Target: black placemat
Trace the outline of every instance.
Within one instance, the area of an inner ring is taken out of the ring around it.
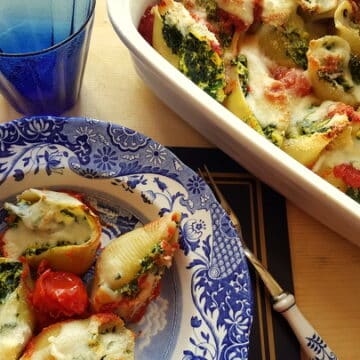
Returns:
[[[258,180],[220,150],[212,148],[186,148],[174,147],[169,149],[175,154],[188,166],[197,172],[205,163],[221,190],[240,219],[244,238],[248,245],[267,267],[284,288],[293,292],[293,287],[285,199],[279,194]],[[249,360],[300,360],[300,350],[297,340],[282,316],[272,311],[270,300],[262,284],[251,267],[249,266],[253,286],[254,298],[254,320],[251,333],[250,344]]]

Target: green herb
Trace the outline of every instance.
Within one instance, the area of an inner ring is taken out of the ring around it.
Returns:
[[[277,146],[281,146],[283,141],[283,137],[277,128],[275,124],[269,124],[262,129],[265,136],[273,143]]]
[[[0,304],[3,304],[8,296],[19,286],[21,276],[23,268],[22,262],[13,261],[15,262],[4,262],[0,263]]]
[[[247,59],[245,55],[241,54],[236,58],[231,61],[231,65],[236,66],[239,79],[244,96],[246,96],[248,93],[249,72],[248,70]]]
[[[357,55],[351,55],[349,63],[349,67],[352,78],[352,79],[356,84],[360,84],[360,57]]]
[[[0,326],[0,334],[8,332],[6,331],[12,329],[13,329],[17,327],[17,323],[16,322],[12,322],[10,323],[5,323]]]
[[[308,40],[307,33],[303,32],[298,29],[286,29],[282,34],[284,38],[285,45],[286,51],[286,55],[291,58],[294,63],[304,69],[308,68],[307,67],[307,59],[306,54],[308,50]]]
[[[298,123],[298,126],[300,135],[310,135],[316,133],[324,133],[328,132],[330,127],[329,126],[330,119],[328,118],[324,119],[320,121],[312,121],[306,118],[303,121]]]
[[[67,209],[61,209],[60,212],[65,215],[70,217],[74,218],[75,221],[77,221],[77,217],[74,213]],[[86,219],[86,218],[87,217],[83,218]]]
[[[127,296],[133,296],[137,294],[139,290],[138,283],[138,277],[137,277],[131,281],[127,284],[122,287],[118,290],[119,292],[120,293]]]
[[[222,59],[220,57],[211,46],[208,41],[202,40],[191,32],[184,37],[175,25],[169,25],[166,21],[166,14],[163,18],[163,28],[162,33],[167,46],[171,49],[173,53],[179,56],[179,70],[203,90],[218,101],[221,102],[226,98],[223,90],[225,86],[225,71]]]
[[[134,296],[139,292],[138,280],[140,276],[146,273],[152,273],[156,275],[161,275],[165,267],[157,265],[156,260],[164,251],[160,244],[156,244],[152,249],[149,255],[145,256],[140,262],[141,268],[137,273],[134,279],[119,289],[118,288],[118,292],[127,296]]]
[[[41,244],[41,246],[37,247],[30,247],[25,250],[22,254],[24,256],[28,256],[39,255],[44,252],[52,248],[57,247],[73,245],[78,245],[78,244],[73,242],[67,241],[63,240],[65,241],[59,241],[55,244],[51,244],[47,243]]]
[[[358,188],[349,187],[346,191],[346,194],[351,197],[351,198],[359,203],[360,203],[360,189]]]
[[[225,86],[225,71],[223,62],[219,55],[215,52],[207,41],[201,40],[192,33],[189,33],[184,39],[179,53],[180,57],[179,67],[182,72],[202,89],[219,102],[221,102],[225,99],[225,95],[223,89]]]
[[[172,51],[174,54],[178,54],[180,51],[181,46],[183,41],[183,36],[176,26],[167,24],[166,21],[166,17],[164,16],[162,17],[163,21],[163,27],[162,31],[163,37],[167,45]]]
[[[332,86],[336,87],[338,86],[342,87],[345,92],[349,92],[353,87],[345,78],[344,72],[340,70],[336,73],[330,73],[322,70],[318,70],[317,72],[319,79],[329,82]]]
[[[205,9],[206,12],[208,17],[210,18],[214,18],[216,14],[217,7],[217,3],[216,0],[196,0],[196,4],[200,7],[204,9]]]

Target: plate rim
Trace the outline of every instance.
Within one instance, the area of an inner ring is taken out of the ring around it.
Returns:
[[[0,124],[0,130],[11,126],[18,127],[36,123],[39,120],[45,120],[51,123],[60,122],[68,123],[76,121],[80,123],[88,124],[94,122],[104,129],[111,127],[115,129],[119,129],[132,132],[141,136],[149,141],[150,144],[157,144],[167,150],[168,154],[172,159],[176,159],[183,167],[187,174],[199,176],[189,167],[173,153],[170,149],[147,136],[137,131],[127,128],[127,127],[110,122],[86,117],[62,116],[50,116],[46,115],[42,116],[23,117],[6,123]],[[249,301],[249,306],[246,314],[248,322],[249,321],[246,332],[248,333],[246,335],[249,339],[253,318],[254,299],[253,297],[252,286],[248,266],[244,259],[244,255],[239,239],[237,239],[239,242],[239,247],[241,252],[242,262],[242,266],[247,269],[246,278],[246,284],[248,288],[247,300]],[[212,201],[217,203],[217,206],[221,208],[222,214],[230,224],[230,220],[224,209],[222,209],[208,185],[204,183],[204,191],[208,194],[212,194]],[[242,344],[244,351],[248,351],[249,347],[249,341],[247,345]],[[6,180],[1,183],[0,188],[6,183]],[[19,146],[16,139],[12,144],[15,144]],[[215,219],[211,216],[212,226]],[[43,145],[47,146],[50,143],[44,142]],[[38,129],[39,135],[43,129]],[[196,307],[196,304],[192,303],[192,307]],[[6,177],[7,180],[11,173],[10,173]],[[36,127],[32,130],[36,132]],[[183,187],[185,185],[179,181]],[[195,324],[197,319],[193,319]],[[235,230],[232,226],[232,231],[236,231]],[[114,177],[110,177],[111,180]],[[26,188],[30,186],[25,186]]]

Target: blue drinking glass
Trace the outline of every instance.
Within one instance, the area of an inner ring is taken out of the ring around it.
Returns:
[[[59,115],[74,105],[78,99],[87,57],[95,11],[95,0],[0,0],[0,91],[7,100],[18,112],[28,115]]]

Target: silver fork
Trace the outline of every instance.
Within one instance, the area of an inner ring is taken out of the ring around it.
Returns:
[[[272,299],[273,309],[282,314],[289,324],[296,336],[305,354],[312,360],[337,360],[337,357],[327,344],[303,315],[296,304],[294,295],[284,290],[255,255],[246,245],[243,238],[240,221],[221,192],[206,166],[204,166],[205,175],[201,169],[198,169],[199,175],[210,185],[216,196],[219,202],[228,215],[239,236],[243,249],[244,253],[248,260],[253,266],[264,283]]]

